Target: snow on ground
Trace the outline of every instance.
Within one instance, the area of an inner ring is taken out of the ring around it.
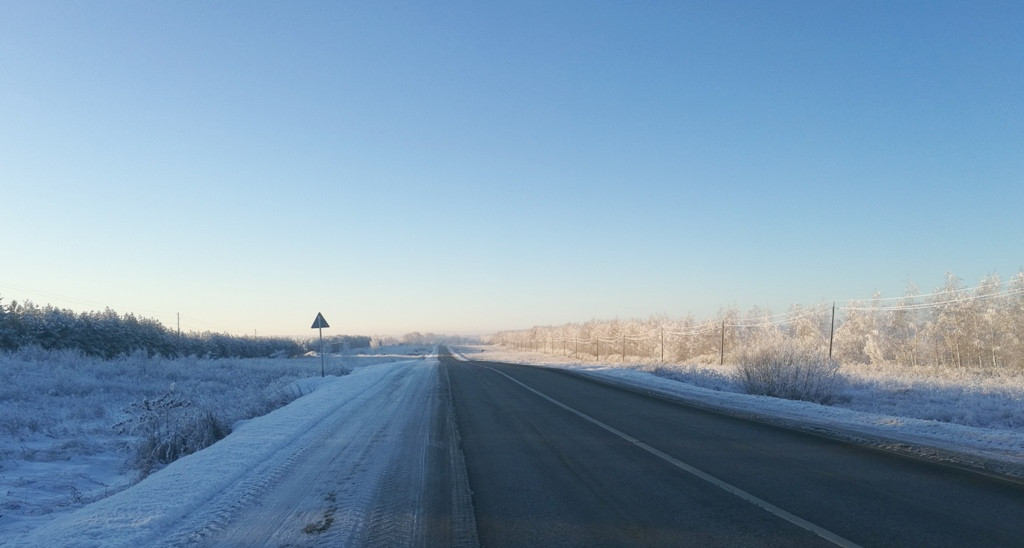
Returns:
[[[359,368],[347,376],[305,381],[300,389],[314,391],[275,411],[237,425],[235,431],[213,446],[178,460],[129,488],[48,522],[25,534],[0,543],[12,546],[178,546],[187,544],[299,546],[313,544],[362,545],[375,518],[367,510],[382,507],[373,501],[386,500],[393,506],[404,504],[387,517],[391,528],[411,530],[414,524],[402,524],[395,516],[414,516],[417,502],[388,490],[407,491],[407,486],[388,486],[385,476],[423,477],[424,458],[395,460],[405,446],[427,446],[428,398],[436,397],[437,357],[423,358]]]
[[[218,359],[149,357],[142,355],[103,360],[65,351],[50,352],[31,348],[13,353],[0,353],[0,544],[86,505],[125,490],[137,480],[138,471],[130,466],[137,438],[119,433],[113,426],[124,419],[126,406],[165,394],[171,386],[199,409],[211,411],[225,426],[237,430],[249,419],[281,406],[345,375],[378,364],[424,358],[431,347],[407,346],[378,349],[368,352],[353,351],[327,357],[327,378],[320,377],[321,359]]]
[[[731,413],[852,440],[882,448],[989,470],[1024,478],[1024,375],[936,371],[928,368],[913,370],[878,367],[843,368],[843,372],[849,381],[837,403],[830,406],[741,393],[739,383],[733,381],[733,366],[670,366],[647,363],[583,363],[564,356],[515,351],[495,346],[464,346],[456,348],[465,358],[565,368]]]
[[[182,362],[166,363],[158,359],[90,363],[74,355],[0,356],[7,378],[0,381],[0,546],[126,546],[266,544],[278,545],[397,543],[418,537],[416,517],[423,502],[409,486],[426,480],[429,412],[438,397],[437,358],[421,350],[403,349],[345,361],[337,372],[351,374],[322,378],[307,371],[318,359],[262,363],[196,362],[210,377],[190,378]],[[849,382],[837,404],[829,406],[741,394],[729,368],[652,364],[585,364],[561,357],[482,346],[457,348],[463,355],[478,359],[560,367],[704,406],[881,447],[1024,477],[1024,421],[1021,417],[1024,385],[1020,375],[988,376],[917,369],[913,371],[870,368],[843,371]],[[222,394],[231,387],[218,377],[236,379],[234,389],[263,395],[283,393],[294,402],[262,416],[235,422],[231,434],[213,446],[183,458],[132,486],[123,451],[110,449],[128,441],[110,433],[122,405],[173,382],[186,385],[200,401],[205,393]],[[124,379],[157,379],[152,386],[125,387]],[[281,373],[281,367],[300,367],[302,373]],[[248,385],[236,380],[242,375],[259,379]]]

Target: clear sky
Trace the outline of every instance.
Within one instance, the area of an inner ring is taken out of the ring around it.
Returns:
[[[184,330],[307,336],[319,310],[336,333],[481,332],[579,321],[656,315],[710,317],[729,306],[785,311],[792,304],[902,295],[910,282],[930,292],[952,271],[971,286],[991,272],[1009,279],[1024,265],[1024,2],[810,1],[264,2],[0,1],[0,297],[81,310],[111,308],[174,324],[180,311]]]

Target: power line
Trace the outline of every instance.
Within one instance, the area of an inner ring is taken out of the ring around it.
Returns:
[[[924,298],[950,294],[972,292],[976,292],[982,289],[989,289],[994,286],[991,284],[980,284],[974,287],[954,288],[945,289],[931,293],[910,295],[895,297],[872,297],[869,301],[876,302]],[[851,302],[863,302],[869,299],[847,299]],[[994,287],[1002,287],[1002,283]]]
[[[1003,292],[979,295],[967,295],[963,297],[938,301],[887,306],[875,306],[863,307],[851,306],[838,308],[844,311],[874,311],[878,312],[891,311],[920,310],[938,307],[953,304],[963,303],[1000,298],[1005,298],[1020,295],[1024,295],[1024,288],[1020,288]],[[931,294],[932,296],[945,294],[944,292]]]
[[[912,311],[926,310],[950,305],[995,299],[1004,299],[1024,295],[1024,286],[980,294],[981,290],[1001,289],[1003,285],[986,284],[968,288],[951,289],[926,294],[887,298],[873,298],[872,303],[897,300],[902,304],[879,306],[875,303],[870,306],[835,306],[836,310],[844,311],[877,312]],[[787,312],[750,318],[735,319],[731,321],[711,320],[689,329],[679,330],[661,328],[665,335],[681,336],[706,334],[726,327],[740,328],[763,327],[786,324],[798,320],[815,317],[825,313],[830,309],[830,305],[822,304]],[[906,302],[935,296],[953,296],[942,300],[923,302]],[[608,339],[598,334],[597,340],[608,342],[619,341],[621,337]],[[593,338],[583,339],[566,339],[584,343],[594,342]],[[527,333],[529,329],[518,333]],[[866,302],[862,300],[850,302]]]

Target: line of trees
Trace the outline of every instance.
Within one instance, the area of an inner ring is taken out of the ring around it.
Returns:
[[[6,306],[0,299],[0,351],[11,351],[30,346],[37,346],[47,350],[78,350],[84,354],[109,359],[138,352],[169,357],[186,356],[190,355],[215,358],[291,357],[301,354],[308,349],[294,339],[279,337],[243,337],[209,332],[180,334],[153,319],[139,318],[131,314],[120,315],[109,308],[101,312],[76,312],[51,306],[39,307],[28,301],[22,302],[12,301]]]
[[[493,343],[600,361],[635,359],[693,363],[738,363],[746,348],[767,345],[818,348],[824,361],[831,350],[833,359],[845,364],[897,363],[910,366],[925,365],[964,368],[1014,368],[1024,371],[1024,270],[1005,283],[995,274],[986,277],[974,288],[966,288],[960,278],[947,273],[945,283],[930,294],[922,295],[912,286],[902,298],[884,299],[877,295],[868,301],[856,301],[838,307],[829,302],[810,307],[794,306],[785,313],[774,315],[757,307],[744,314],[733,308],[725,309],[714,319],[652,317],[646,320],[602,320],[503,332],[490,337]]]
[[[340,335],[339,336],[329,337],[327,345],[331,352],[342,352],[343,350],[350,349],[370,348],[372,340],[370,336],[362,336]],[[313,348],[318,346],[318,342],[311,338],[306,341],[307,347]]]

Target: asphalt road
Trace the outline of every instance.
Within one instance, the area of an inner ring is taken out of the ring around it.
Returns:
[[[1024,546],[1024,485],[973,472],[706,411],[586,379],[568,371],[482,362],[459,362],[442,355],[442,364],[448,379],[480,543],[484,546],[819,546],[842,545],[883,546]]]

